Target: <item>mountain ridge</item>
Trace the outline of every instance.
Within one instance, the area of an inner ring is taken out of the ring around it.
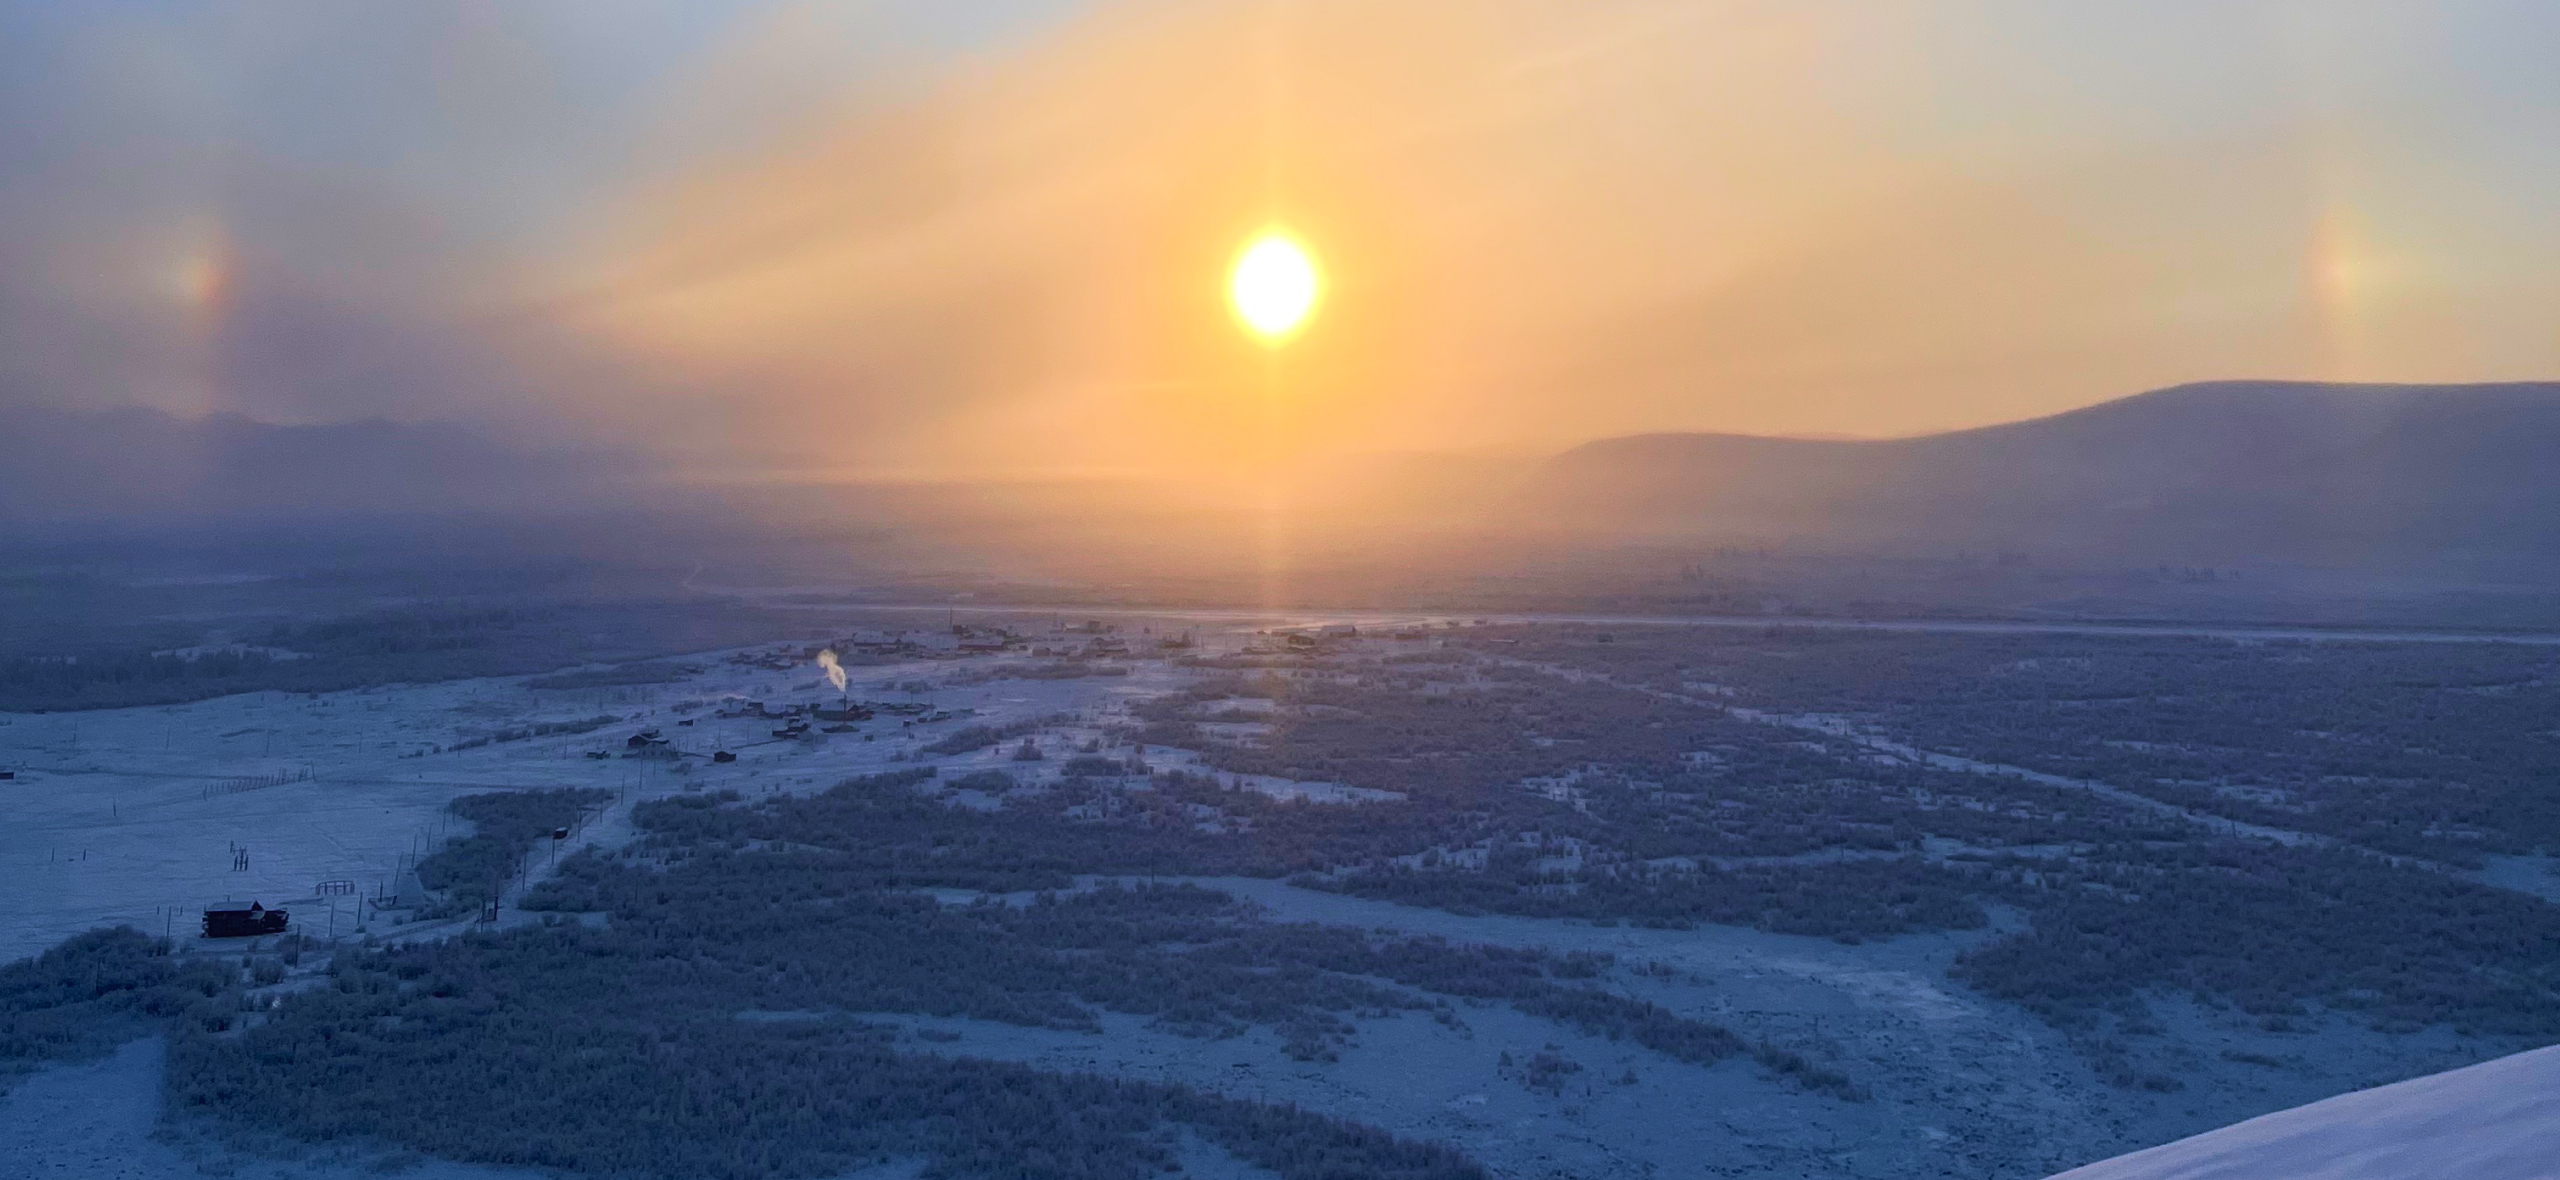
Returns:
[[[1838,441],[1726,434],[1661,432],[1597,440],[1556,455],[1533,482],[1536,494],[1561,521],[1655,536],[1786,536],[1850,544],[2113,552],[2140,560],[2231,562],[2271,559],[2360,565],[2488,558],[2560,559],[2560,489],[2548,476],[2560,467],[2560,382],[2365,385],[2253,381],[2196,383],[2152,391],[2044,417],[1906,438]]]
[[[253,517],[308,519],[367,515],[408,516],[598,505],[647,478],[646,467],[629,456],[589,452],[543,452],[514,447],[450,422],[401,423],[378,418],[308,425],[270,423],[227,412],[189,418],[146,406],[90,410],[11,406],[0,439],[0,524],[16,525],[130,519],[213,521]]]

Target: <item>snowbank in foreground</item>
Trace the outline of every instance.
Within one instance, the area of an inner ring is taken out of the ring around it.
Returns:
[[[2460,1069],[2333,1098],[2062,1173],[2051,1180],[2553,1180],[2560,1177],[2560,1046],[2551,1046]]]

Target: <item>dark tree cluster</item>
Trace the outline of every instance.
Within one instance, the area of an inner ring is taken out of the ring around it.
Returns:
[[[495,608],[424,607],[286,624],[240,638],[245,645],[184,656],[149,648],[82,650],[55,655],[0,658],[0,710],[31,711],[116,708],[177,703],[255,691],[328,692],[380,684],[544,672],[579,663],[637,660],[671,651],[700,650],[756,642],[793,629],[794,620],[754,608],[712,600],[654,602],[625,600]]]
[[[954,731],[937,740],[922,747],[925,752],[940,755],[955,755],[968,753],[993,746],[1001,742],[1029,736],[1058,719],[1053,718],[1048,722],[1033,720],[1014,722],[998,726],[970,725]]]
[[[1344,1015],[1422,1009],[1450,1019],[1444,997],[1505,1002],[1593,1034],[1628,1039],[1678,1059],[1706,1065],[1747,1047],[1729,1031],[1572,981],[1597,976],[1607,960],[1372,934],[1340,927],[1265,923],[1223,893],[1186,886],[1042,894],[1026,905],[943,906],[921,896],[882,890],[874,874],[843,871],[845,857],[817,849],[733,851],[715,848],[685,856],[661,871],[626,859],[580,856],[527,900],[534,907],[609,914],[611,930],[582,936],[637,961],[625,985],[727,997],[727,1002],[785,1010],[899,1011],[1081,1029],[1098,1028],[1087,1006],[1144,1017],[1184,1035],[1233,1035],[1256,1025],[1276,1028],[1317,1056],[1352,1031]],[[659,985],[660,963],[680,960],[681,974]],[[672,939],[687,948],[680,958],[661,945]]]
[[[1679,928],[1703,924],[1747,926],[1776,932],[1834,937],[1848,942],[1923,929],[1977,929],[1987,920],[1973,898],[1979,887],[1968,875],[1911,856],[1826,863],[1721,868],[1659,868],[1628,871],[1539,871],[1524,850],[1506,850],[1480,870],[1376,868],[1333,877],[1298,878],[1302,884],[1386,900],[1469,913],[1500,913]]]
[[[217,1028],[226,1026],[236,1005],[225,1002],[239,976],[237,960],[184,959],[173,955],[168,940],[146,936],[130,927],[86,931],[36,956],[0,966],[0,1073],[46,1061],[102,1054],[158,1020],[187,1016]]]
[[[457,751],[545,736],[584,734],[618,723],[622,718],[612,715],[597,715],[584,718],[552,722],[542,722],[507,728],[462,739],[446,747],[450,751]]]
[[[631,853],[574,856],[526,899],[530,908],[602,914],[602,926],[566,922],[340,956],[329,988],[291,996],[235,1036],[187,1035],[173,1049],[173,1093],[189,1108],[315,1140],[364,1139],[477,1162],[673,1177],[816,1177],[892,1156],[925,1156],[937,1176],[1131,1179],[1168,1170],[1172,1128],[1186,1127],[1244,1160],[1293,1178],[1476,1176],[1464,1157],[1348,1123],[1175,1086],[1138,1084],[905,1050],[861,1013],[902,1012],[1090,1030],[1101,1011],[1136,1015],[1180,1036],[1225,1036],[1265,1027],[1301,1056],[1329,1056],[1362,1018],[1414,1011],[1456,1023],[1455,1001],[1505,1003],[1553,1022],[1702,1064],[1745,1053],[1804,1087],[1859,1098],[1854,1082],[1795,1054],[1596,986],[1613,965],[1607,958],[1466,945],[1329,926],[1274,923],[1223,893],[1187,886],[1111,887],[951,906],[908,891],[954,843],[924,816],[966,817],[916,793],[930,770],[857,781],[812,801],[691,795],[640,809],[646,839]],[[492,815],[528,813],[554,799],[479,804]],[[773,825],[788,818],[830,821],[783,839]],[[985,863],[940,880],[998,871]]]
[[[546,791],[486,792],[455,798],[446,809],[474,826],[471,834],[448,840],[442,849],[419,860],[416,869],[420,884],[441,894],[447,907],[456,912],[474,910],[498,895],[506,881],[517,875],[527,852],[539,840],[549,837],[555,829],[575,825],[587,808],[600,806],[613,797],[609,790],[566,788]]]
[[[2148,989],[2166,989],[2236,1006],[2281,1027],[2311,1004],[2363,1016],[2385,1031],[2411,1031],[2430,1025],[2543,1040],[2560,1039],[2560,906],[2360,854],[2233,841],[2188,847],[2113,846],[2074,861],[1995,861],[1991,885],[2032,908],[2031,926],[1963,956],[1954,968],[1958,978],[1987,993],[2022,1003],[2064,1026],[2083,1023],[2109,1003]]]
[[[2162,988],[2244,1008],[2282,1028],[2312,1008],[2355,1014],[2389,1031],[2436,1025],[2536,1040],[2559,1036],[2560,906],[2365,852],[2228,839],[2208,826],[2013,775],[1951,772],[1727,712],[1728,705],[1844,716],[1923,747],[2094,779],[2204,811],[2326,834],[2348,845],[2462,861],[2473,851],[2559,846],[2543,833],[2560,797],[2559,691],[2551,654],[2492,645],[2235,644],[2206,640],[2062,636],[1879,635],[1800,629],[1660,629],[1600,642],[1588,627],[1469,628],[1439,652],[1473,662],[1415,675],[1347,660],[1209,682],[1144,709],[1145,740],[1186,743],[1218,768],[1296,774],[1406,791],[1416,818],[1396,853],[1339,856],[1300,883],[1453,910],[1675,925],[1710,921],[1845,938],[1981,925],[1988,900],[2023,909],[2031,925],[1967,956],[1958,977],[2069,1027],[2122,1084],[2171,1088],[2106,1046],[2150,1026],[2139,997]],[[1243,816],[1210,779],[1157,775],[1155,794]],[[1401,805],[1362,805],[1390,831]]]
[[[1194,830],[1044,823],[1023,814],[946,807],[914,792],[933,772],[920,769],[854,780],[815,798],[742,801],[733,796],[689,796],[642,808],[646,850],[673,863],[661,873],[624,860],[576,857],[527,901],[530,906],[611,913],[615,930],[655,929],[662,922],[754,923],[767,908],[779,917],[774,939],[803,937],[795,908],[846,890],[879,912],[830,901],[808,922],[825,931],[819,953],[855,956],[828,978],[864,980],[925,954],[937,965],[982,964],[969,979],[943,984],[929,964],[868,1001],[872,1010],[926,1011],[1037,1023],[995,966],[1031,954],[1017,975],[1062,989],[1057,995],[1156,1018],[1184,1031],[1231,1031],[1255,1022],[1287,1028],[1298,1045],[1314,1045],[1342,1027],[1317,1011],[1418,1007],[1410,997],[1365,991],[1342,981],[1378,978],[1439,996],[1502,1000],[1595,1034],[1628,1039],[1682,1060],[1707,1063],[1744,1048],[1730,1033],[1623,997],[1547,982],[1596,973],[1595,961],[1417,939],[1380,939],[1337,928],[1253,923],[1222,894],[1203,890],[1103,890],[1026,906],[941,907],[890,891],[925,887],[1055,889],[1069,883],[1073,866],[1095,871],[1113,855],[1145,866],[1115,871],[1168,872],[1143,841],[1150,832],[1173,836],[1158,851],[1213,839]],[[1848,1079],[1800,1064],[1781,1070],[1816,1088],[1852,1093]],[[1024,881],[1033,849],[1053,859],[1054,875]],[[678,887],[707,878],[722,882],[705,900]],[[1115,847],[1071,838],[1078,832],[1128,837]],[[1088,942],[1099,909],[1113,945]],[[809,996],[776,996],[769,1002],[789,1008],[818,1002]],[[669,918],[666,908],[696,905],[689,918]],[[1005,997],[962,1007],[979,991]],[[721,917],[718,905],[741,906],[737,917]],[[741,980],[742,994],[759,994],[757,981]],[[1045,997],[1041,1012],[1067,1010]],[[1330,990],[1300,993],[1314,979]],[[1804,904],[1831,904],[1808,891]]]
[[[704,665],[661,660],[627,662],[603,668],[581,670],[528,679],[524,687],[539,690],[571,690],[679,683],[705,671]]]
[[[1498,664],[1475,687],[1362,673],[1217,680],[1143,706],[1140,740],[1185,744],[1218,770],[1324,778],[1403,793],[1402,802],[1288,810],[1199,774],[1158,774],[1151,795],[1189,807],[1156,827],[1193,827],[1201,807],[1234,821],[1261,847],[1296,853],[1282,868],[1333,870],[1318,883],[1372,896],[1451,909],[1678,925],[1712,922],[1854,938],[1919,930],[1976,928],[1984,921],[1967,878],[1920,855],[1933,837],[1979,848],[2176,835],[2159,817],[2081,791],[1866,759],[1842,743],[1802,739],[1716,711],[1614,687]],[[1267,731],[1231,739],[1201,723],[1252,718]],[[1118,813],[1150,809],[1141,799],[1113,803]],[[1263,710],[1236,708],[1237,697],[1270,702]]]
[[[1813,629],[1662,628],[1645,632],[1641,643],[1591,644],[1560,628],[1525,627],[1461,641],[1482,645],[1509,638],[1506,654],[1670,691],[1711,683],[1735,702],[1773,710],[1850,715],[1924,748],[2097,781],[2237,820],[2319,833],[2376,850],[2474,864],[2481,853],[2560,848],[2560,728],[2560,656],[2547,649],[2496,643],[2240,642],[2178,637],[1887,634]]]
[[[861,1022],[744,1023],[712,1014],[607,1004],[552,988],[527,991],[509,985],[539,965],[489,950],[491,973],[401,975],[361,964],[340,972],[331,989],[292,997],[266,1021],[234,1038],[186,1035],[172,1043],[172,1095],[178,1110],[248,1121],[307,1141],[390,1143],[460,1161],[672,1180],[817,1178],[900,1157],[925,1157],[929,1176],[1024,1180],[1140,1180],[1175,1170],[1169,1132],[1185,1126],[1244,1160],[1294,1180],[1363,1176],[1405,1180],[1473,1180],[1483,1171],[1455,1151],[1308,1112],[1235,1100],[1187,1087],[1143,1084],[972,1059],[899,1052]]]

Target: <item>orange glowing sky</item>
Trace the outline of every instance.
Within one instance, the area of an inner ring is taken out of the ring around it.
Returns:
[[[65,146],[34,145],[0,198],[15,286],[0,293],[13,397],[239,410],[278,418],[449,417],[680,452],[699,470],[921,476],[1217,471],[1251,456],[1409,450],[1538,451],[1641,429],[1888,435],[2015,419],[2188,379],[2248,376],[2385,380],[2527,379],[2560,373],[2560,142],[2560,83],[2518,46],[2551,43],[2560,21],[2528,3],[2241,2],[2069,7],[2025,0],[1153,0],[1023,3],[956,33],[932,5],[727,4],[486,10],[384,33],[323,7],[191,4],[157,20],[18,16],[64,80]],[[1242,242],[1283,224],[1321,259],[1321,310],[1280,350],[1238,332],[1224,283]],[[340,97],[326,110],[281,87],[316,70]]]

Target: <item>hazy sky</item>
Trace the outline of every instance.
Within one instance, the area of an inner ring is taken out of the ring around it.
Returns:
[[[662,447],[703,469],[933,474],[1216,469],[1268,452],[1552,448],[1656,428],[1888,435],[2032,416],[2176,381],[2235,376],[2447,381],[2560,375],[2560,7],[2545,0],[2144,0],[1250,0],[894,2],[6,3],[0,27],[0,401],[232,410],[272,419],[457,418],[523,437]],[[1315,327],[1275,355],[1236,333],[1220,300],[1221,270],[1246,233],[1278,221],[1320,253],[1331,286]]]

